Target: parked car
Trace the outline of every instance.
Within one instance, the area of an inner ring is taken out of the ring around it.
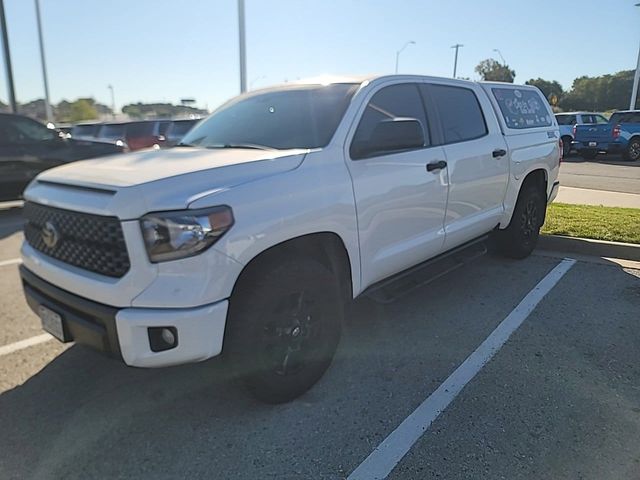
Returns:
[[[102,124],[100,123],[80,123],[72,126],[70,133],[71,137],[80,140],[96,140],[98,132]]]
[[[0,114],[0,200],[5,201],[19,198],[27,184],[38,174],[44,170],[69,162],[122,152],[122,147],[94,142],[78,141],[61,136],[58,131],[49,128],[37,121],[25,116],[10,114]]]
[[[586,159],[593,159],[600,153],[622,154],[623,158],[630,161],[640,160],[640,110],[615,111],[611,116],[607,124],[587,125],[576,125],[574,130],[575,134],[575,143],[579,154]]]
[[[181,120],[175,120],[171,121],[165,133],[165,140],[163,146],[165,148],[169,148],[174,146],[178,144],[181,140],[193,127],[199,120],[197,119],[185,119]]]
[[[575,148],[574,141],[574,126],[577,124],[604,124],[608,123],[608,119],[601,113],[595,112],[568,112],[564,113],[559,113],[555,115],[560,130],[560,134],[563,141],[563,156],[568,156],[573,148]]]
[[[225,104],[185,136],[180,147],[167,150],[134,152],[107,160],[82,162],[44,172],[26,191],[22,276],[26,299],[47,330],[63,342],[74,341],[101,349],[135,367],[158,367],[206,360],[223,352],[253,395],[266,402],[287,402],[309,389],[328,369],[339,341],[345,303],[356,296],[383,292],[409,269],[436,267],[441,262],[461,262],[485,252],[484,244],[490,237],[507,257],[524,258],[534,250],[547,207],[557,194],[561,152],[558,126],[548,103],[536,87],[404,75],[395,75],[318,84],[293,84],[247,93]]]
[[[146,120],[122,123],[106,123],[102,125],[98,133],[98,138],[104,141],[116,142],[124,144],[132,151],[148,148],[160,148],[163,144],[165,140],[164,134],[171,121],[169,120]]]

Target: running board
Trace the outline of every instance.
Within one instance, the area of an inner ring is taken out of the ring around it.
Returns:
[[[379,303],[387,304],[447,274],[487,253],[487,241],[490,235],[484,235],[420,264],[379,282],[366,289],[364,295]]]

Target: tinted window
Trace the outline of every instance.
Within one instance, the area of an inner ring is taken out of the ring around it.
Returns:
[[[640,112],[617,112],[613,113],[610,119],[610,123],[618,124],[621,123],[640,123]]]
[[[445,143],[452,143],[479,138],[487,134],[486,122],[476,95],[471,89],[441,85],[430,85],[434,102],[438,110],[443,130]]]
[[[155,122],[135,122],[126,125],[126,135],[129,137],[136,137],[149,136],[153,135],[154,128],[155,126]]]
[[[551,126],[552,122],[545,102],[536,90],[530,89],[506,88],[493,88],[492,92],[498,104],[506,124],[508,128],[515,129],[522,129]]]
[[[124,124],[107,124],[102,126],[99,132],[98,136],[104,138],[116,139],[120,139],[124,138],[125,128]]]
[[[383,88],[375,94],[369,102],[362,116],[351,145],[351,154],[353,158],[357,157],[357,151],[367,151],[367,145],[371,142],[373,133],[378,123],[384,120],[399,118],[411,118],[419,121],[424,132],[425,146],[430,144],[426,118],[422,100],[416,84],[400,84]]]
[[[556,118],[559,125],[569,125],[571,126],[576,124],[577,120],[575,115],[556,115]]]
[[[99,128],[99,125],[95,125],[91,124],[92,125],[76,125],[72,127],[72,136],[94,136],[97,132]]]
[[[170,127],[167,131],[167,135],[173,137],[180,137],[186,134],[197,122],[197,120],[188,120],[184,121],[175,121]]]
[[[57,136],[57,132],[49,129],[35,120],[18,116],[0,116],[0,142],[6,144],[28,144],[52,140]]]
[[[326,146],[331,139],[357,87],[353,84],[333,84],[328,86],[298,86],[241,97],[223,106],[189,132],[181,142],[187,145],[214,148],[230,145],[256,145],[280,149],[303,148],[316,148]]]

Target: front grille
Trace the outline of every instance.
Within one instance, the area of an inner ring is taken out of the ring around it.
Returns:
[[[35,249],[53,258],[80,268],[110,277],[122,277],[130,269],[130,262],[119,218],[88,214],[45,206],[31,202],[25,202],[23,212],[25,219],[25,240]],[[54,236],[56,241],[50,241]],[[49,246],[45,241],[49,240]]]

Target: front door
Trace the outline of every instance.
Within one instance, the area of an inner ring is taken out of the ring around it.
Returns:
[[[396,152],[383,152],[357,159],[352,147],[347,162],[353,182],[358,222],[363,288],[440,253],[444,239],[443,224],[447,198],[447,185],[446,168],[432,168],[434,164],[445,160],[442,146],[432,146],[430,130],[425,113],[423,98],[416,84],[402,83],[380,88],[369,100],[350,143],[361,146],[371,140],[374,129],[380,121],[401,118],[417,119],[423,127],[425,140],[423,146]],[[427,164],[432,164],[431,171],[427,170]]]

